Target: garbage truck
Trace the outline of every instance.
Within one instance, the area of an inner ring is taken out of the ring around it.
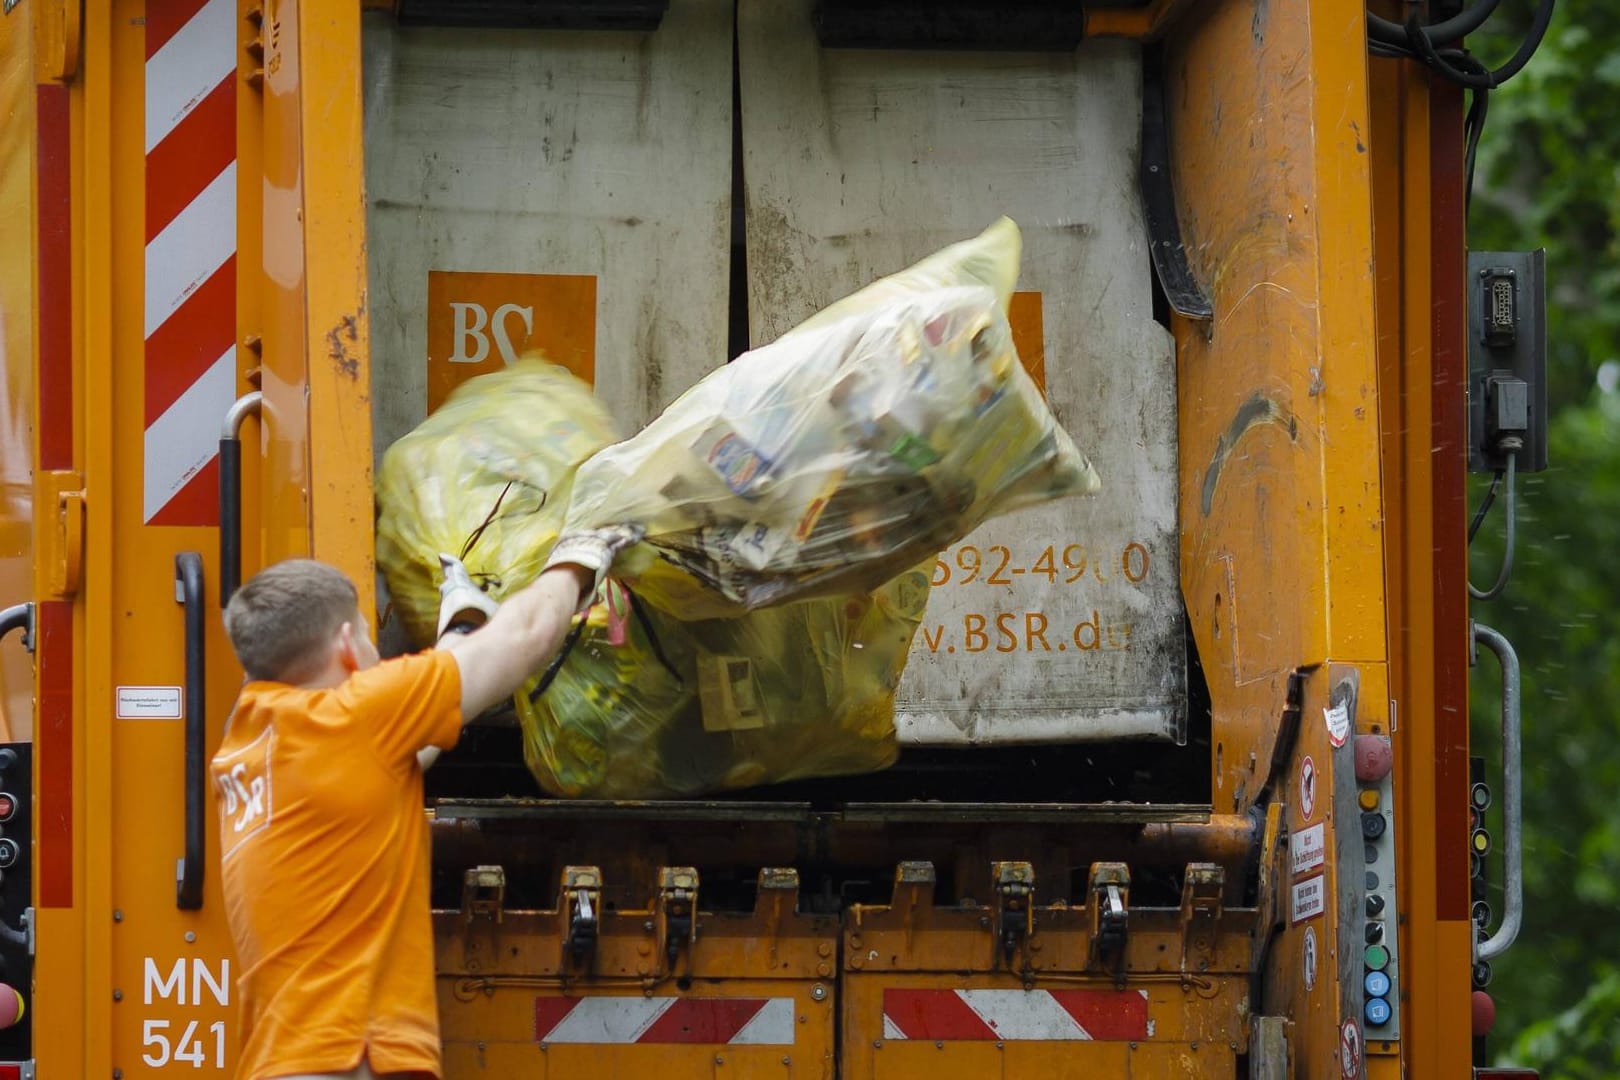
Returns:
[[[1023,230],[1024,266],[1008,315],[1025,368],[1102,477],[1101,493],[999,517],[940,553],[896,704],[900,759],[889,769],[664,800],[556,799],[535,786],[510,715],[475,725],[427,776],[437,985],[446,1076],[1446,1078],[1529,1075],[1487,1068],[1490,966],[1521,925],[1517,659],[1468,592],[1466,473],[1543,463],[1539,256],[1467,252],[1468,90],[1388,43],[1410,16],[1452,42],[1483,17],[1452,5],[1260,0],[940,0],[7,0],[0,21],[1,618],[0,1077],[231,1076],[239,1037],[237,974],[219,888],[220,828],[205,773],[242,678],[220,625],[220,601],[260,566],[309,555],[347,571],[387,648],[402,648],[376,568],[374,479],[382,454],[468,380],[538,350],[586,381],[628,435],[703,376],[850,292],[1006,215]],[[1502,681],[1502,746],[1470,742],[1470,677]],[[275,814],[272,786],[239,812]]]

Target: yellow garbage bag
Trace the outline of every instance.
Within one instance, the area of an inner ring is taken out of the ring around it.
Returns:
[[[648,535],[618,566],[638,595],[668,613],[688,620],[723,617],[793,600],[869,591],[959,540],[988,518],[1034,503],[1098,490],[1101,484],[1089,461],[1055,419],[1016,355],[1006,309],[1017,276],[1020,242],[1016,225],[1004,218],[973,241],[958,244],[836,303],[769,345],[753,350],[704,378],[635,437],[596,453],[580,467],[567,514],[569,529],[637,523]]]
[[[456,389],[437,411],[386,450],[378,482],[377,558],[395,609],[415,646],[429,646],[434,640],[438,614],[441,552],[461,555],[472,578],[498,599],[536,579],[562,524],[577,465],[618,438],[611,421],[586,384],[565,370],[533,355],[506,369],[471,379]]]
[[[634,600],[623,587],[611,583],[543,692],[538,677],[516,696],[528,767],[544,789],[559,796],[628,799],[692,796],[794,779],[871,772],[891,765],[898,753],[894,724],[894,697],[929,591],[928,570],[919,566],[869,593],[786,604],[733,619],[682,621]]]

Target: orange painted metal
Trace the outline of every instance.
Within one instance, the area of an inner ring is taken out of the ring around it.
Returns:
[[[0,372],[0,608],[32,598],[33,542],[32,538],[35,392],[34,356],[35,342],[36,214],[35,209],[37,114],[31,43],[30,10],[0,23],[0,204],[9,211],[0,217],[0,355],[8,358]],[[0,642],[0,739],[26,738],[32,726],[31,663],[19,640],[14,636]]]
[[[1403,1009],[1403,1060],[1410,1075],[1465,1076],[1471,1063],[1470,1032],[1456,1018],[1466,1016],[1471,933],[1465,920],[1438,918],[1441,865],[1462,862],[1460,837],[1456,859],[1445,859],[1434,823],[1448,813],[1463,814],[1463,806],[1442,806],[1437,778],[1439,715],[1445,710],[1466,710],[1465,698],[1439,682],[1440,657],[1450,632],[1442,628],[1437,584],[1459,572],[1437,555],[1437,531],[1461,525],[1441,522],[1435,510],[1436,472],[1463,466],[1434,453],[1431,419],[1436,409],[1432,333],[1434,314],[1432,191],[1432,125],[1429,82],[1401,64],[1385,63],[1371,67],[1371,140],[1378,303],[1382,428],[1388,550],[1391,695],[1398,704],[1395,765],[1400,905],[1405,921],[1400,935],[1407,986]]]
[[[277,6],[295,18],[298,78],[293,92],[299,114],[301,166],[301,223],[306,245],[303,278],[306,300],[303,342],[308,383],[308,498],[311,553],[347,572],[360,590],[361,612],[375,610],[373,455],[365,235],[366,211],[363,189],[363,116],[361,86],[361,12],[358,5],[288,1]],[[266,216],[266,238],[275,224]]]

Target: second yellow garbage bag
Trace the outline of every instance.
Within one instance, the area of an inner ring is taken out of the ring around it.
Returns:
[[[691,796],[801,778],[864,773],[890,766],[898,754],[894,723],[894,695],[930,589],[926,570],[917,567],[870,593],[781,605],[734,619],[683,622],[635,600],[620,586],[610,586],[543,694],[536,679],[517,696],[527,765],[543,788],[560,796],[625,799]]]

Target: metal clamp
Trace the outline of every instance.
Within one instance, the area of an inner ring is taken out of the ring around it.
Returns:
[[[1089,907],[1091,914],[1091,964],[1112,972],[1123,981],[1125,966],[1125,953],[1128,936],[1130,874],[1126,864],[1117,862],[1098,862],[1091,865],[1089,877]]]
[[[659,871],[659,888],[655,918],[659,949],[670,970],[674,970],[678,957],[684,948],[690,961],[690,949],[696,938],[696,913],[699,878],[696,869],[691,867],[661,867]]]
[[[564,867],[562,885],[562,900],[559,907],[567,919],[565,950],[576,965],[583,964],[587,956],[595,947],[599,930],[600,897],[602,878],[598,867]]]
[[[1475,961],[1488,961],[1503,954],[1513,943],[1520,929],[1523,914],[1521,781],[1522,775],[1521,720],[1522,708],[1522,685],[1520,665],[1516,652],[1507,638],[1494,629],[1476,622],[1473,626],[1473,640],[1494,652],[1501,668],[1503,683],[1501,715],[1502,754],[1502,852],[1505,896],[1501,921],[1495,932],[1476,945]]]

